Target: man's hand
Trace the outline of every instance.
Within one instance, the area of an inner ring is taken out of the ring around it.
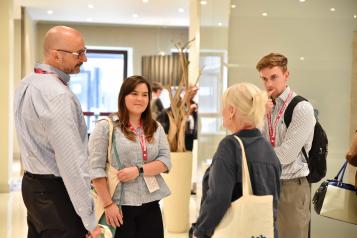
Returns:
[[[274,101],[273,103],[272,95],[275,91],[275,89],[268,91],[268,100],[266,104],[266,115],[271,113],[274,106]]]
[[[127,182],[133,180],[139,176],[139,172],[137,167],[127,167],[129,168],[125,168],[118,171],[117,176],[120,182]]]
[[[86,235],[86,238],[100,238],[101,230],[102,229],[98,226],[96,226],[96,227],[92,232],[91,230],[90,234]]]

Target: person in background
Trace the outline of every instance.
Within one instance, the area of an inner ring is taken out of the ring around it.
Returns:
[[[28,237],[33,238],[43,237],[60,238],[87,237],[99,237],[100,230],[96,222],[90,190],[89,163],[87,155],[87,129],[79,101],[69,88],[70,74],[79,73],[81,65],[87,61],[85,44],[81,33],[72,28],[64,26],[55,26],[47,32],[44,41],[44,63],[35,65],[34,72],[25,77],[21,82],[15,93],[14,107],[15,111],[15,125],[21,153],[22,162],[25,170],[22,182],[22,195],[27,211]]]
[[[290,125],[287,129],[283,120],[285,110],[291,101],[297,94],[290,89],[287,83],[289,79],[288,60],[284,55],[276,53],[272,53],[265,56],[257,63],[256,68],[258,70],[264,86],[270,98],[267,104],[267,113],[264,121],[263,134],[273,147],[279,159],[282,166],[280,202],[278,212],[278,225],[280,238],[307,238],[309,234],[311,191],[306,177],[309,173],[308,165],[302,152],[303,146],[308,155],[311,148],[316,120],[314,116],[314,111],[312,105],[307,101],[298,102],[294,110]]]
[[[189,111],[189,115],[186,122],[185,137],[185,146],[186,150],[191,151],[192,151],[193,147],[193,142],[196,138],[197,140],[198,118],[198,104],[194,101],[194,97],[196,96],[198,91],[198,87],[195,85],[190,85],[188,91],[188,97],[185,99],[189,101],[188,102],[189,107],[187,110]],[[170,127],[170,122],[169,117],[167,112],[171,110],[170,106],[157,116],[157,120],[163,127],[166,134],[168,134]],[[186,93],[184,90],[181,95],[181,99],[181,103]]]
[[[190,113],[187,122],[185,134],[185,146],[187,150],[192,151],[193,149],[193,142],[196,138],[197,140],[198,124],[198,106],[197,102],[194,101],[195,96],[196,96],[198,91],[198,87],[195,85],[191,85],[190,84],[188,94],[189,92],[188,99],[190,107],[189,109]]]
[[[163,88],[160,82],[154,81],[152,84],[152,96],[151,107],[152,117],[155,121],[157,119],[158,115],[159,115],[164,111],[164,107],[160,99],[160,96],[163,89]]]
[[[202,197],[199,215],[190,232],[194,237],[201,238],[208,238],[213,235],[215,229],[225,214],[231,203],[242,196],[242,154],[240,145],[234,136],[238,136],[244,144],[253,192],[256,195],[273,195],[274,221],[274,230],[275,238],[278,238],[277,226],[276,222],[279,199],[281,167],[278,159],[272,147],[265,139],[258,128],[263,122],[265,111],[265,106],[268,99],[267,94],[254,85],[249,83],[239,83],[228,88],[225,92],[222,99],[222,108],[223,126],[234,134],[226,136],[220,143],[217,150],[213,157],[212,163],[204,175],[202,185]]]
[[[115,238],[164,238],[162,217],[158,201],[171,194],[168,187],[160,174],[169,171],[171,167],[170,152],[166,135],[161,125],[152,119],[150,108],[151,94],[151,87],[147,80],[141,76],[131,76],[124,81],[121,87],[118,100],[118,112],[111,116],[114,127],[114,136],[113,145],[118,154],[118,160],[113,159],[113,166],[118,169],[118,177],[121,183],[117,188],[112,199],[109,193],[105,170],[106,164],[109,132],[108,121],[104,120],[98,122],[89,139],[89,152],[92,182],[96,191],[103,202],[105,209],[106,222],[116,228]]]
[[[356,131],[353,136],[352,140],[351,145],[346,155],[346,158],[351,165],[357,167],[357,131]],[[357,189],[357,172],[356,170],[355,179],[355,186]]]

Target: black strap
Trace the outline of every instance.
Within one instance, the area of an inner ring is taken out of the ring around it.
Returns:
[[[290,124],[292,119],[292,115],[295,108],[298,103],[302,101],[309,101],[303,97],[299,95],[296,95],[291,101],[288,105],[284,113],[284,122],[287,128],[288,128]],[[302,151],[304,156],[306,160],[308,160],[308,156],[304,147],[303,146]]]

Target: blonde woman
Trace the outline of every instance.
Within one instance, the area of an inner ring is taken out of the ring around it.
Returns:
[[[234,137],[234,135],[238,136],[243,142],[245,148],[251,180],[254,195],[273,195],[275,238],[278,238],[276,223],[277,211],[280,188],[280,180],[281,168],[280,163],[271,145],[264,138],[258,128],[262,123],[265,113],[265,106],[268,99],[267,94],[254,85],[249,83],[239,83],[228,88],[224,94],[222,100],[222,108],[223,126],[233,133],[227,136],[221,141],[215,154],[214,153],[212,164],[205,174],[203,179],[201,207],[199,215],[191,230],[193,237],[202,238],[208,238],[212,236],[216,227],[219,223],[232,202],[242,196],[242,173],[241,169],[242,163],[241,149],[239,143]]]

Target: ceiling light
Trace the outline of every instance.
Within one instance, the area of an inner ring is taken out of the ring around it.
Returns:
[[[88,23],[89,22],[92,22],[92,18],[87,18]]]
[[[138,14],[134,14],[132,15],[134,18],[138,18]]]
[[[52,16],[53,12],[52,10],[48,10],[47,12],[50,16],[51,14]]]
[[[263,11],[262,16],[266,17],[264,16],[268,16],[268,13],[264,12]]]
[[[88,4],[88,8],[92,9],[93,8],[94,8],[93,4]]]
[[[331,13],[332,12],[336,11],[336,9],[334,8],[330,8]]]
[[[207,1],[203,0],[201,0],[200,3],[202,5],[207,5]]]
[[[298,0],[301,2],[305,2],[307,0]]]
[[[148,0],[142,0],[143,3],[148,3],[150,1]]]
[[[356,19],[357,17],[357,15],[353,15],[354,19]]]
[[[231,8],[235,9],[233,8],[236,8],[236,6],[237,5],[233,4],[232,3]]]
[[[184,9],[183,8],[179,8],[178,11],[178,12],[183,13],[184,11]]]
[[[300,59],[300,61],[304,61],[306,59],[302,56],[298,59]]]
[[[220,26],[221,28],[222,24],[221,21],[220,23],[219,21],[218,26]]]
[[[165,54],[165,52],[164,51],[160,51],[159,54],[159,55],[164,56]]]

